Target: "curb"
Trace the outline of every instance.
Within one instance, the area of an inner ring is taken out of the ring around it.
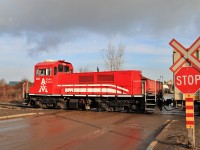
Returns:
[[[171,120],[173,121],[169,120],[166,120],[163,126],[165,127],[161,130],[161,131],[156,137],[154,141],[153,140],[149,146],[148,146],[146,150],[153,150],[156,145],[158,142],[158,140],[162,133],[166,131],[172,122],[173,124],[173,122],[177,120]]]
[[[7,119],[11,119],[15,118],[24,117],[36,115],[41,115],[45,113],[27,113],[25,114],[20,114],[14,115],[4,116],[0,117],[0,120]]]

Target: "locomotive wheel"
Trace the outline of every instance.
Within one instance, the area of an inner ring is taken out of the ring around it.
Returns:
[[[136,113],[141,113],[145,110],[144,106],[145,108],[145,103],[142,103],[141,99],[140,101],[136,101]]]
[[[34,100],[30,100],[30,103],[29,101],[28,106],[35,107],[33,108],[37,107],[36,102]]]
[[[138,104],[136,104],[136,113],[140,113],[141,111],[141,106],[138,102]]]
[[[80,99],[78,102],[78,110],[85,110],[85,100],[84,99]]]
[[[62,109],[66,109],[66,103],[64,102],[57,102],[57,106]]]
[[[107,111],[112,112],[116,109],[113,107],[109,107]]]
[[[38,105],[39,107],[44,109],[47,108],[47,105],[40,102],[38,102]]]
[[[100,108],[104,110],[109,111],[109,107],[108,104],[104,103],[101,103],[100,106]]]

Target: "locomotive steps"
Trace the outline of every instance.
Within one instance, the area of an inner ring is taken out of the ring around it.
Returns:
[[[145,105],[145,111],[148,112],[153,113],[155,109],[156,105],[156,96],[154,95],[147,95]]]

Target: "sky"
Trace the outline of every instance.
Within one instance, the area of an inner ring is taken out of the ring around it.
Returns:
[[[200,35],[200,0],[0,0],[0,79],[5,79],[6,82],[13,81],[19,81],[24,78],[27,78],[33,82],[33,70],[36,63],[49,59],[58,60],[65,60],[72,63],[76,71],[81,67],[86,67],[91,71],[96,71],[97,65],[102,72],[106,69],[102,54],[110,43],[117,48],[120,43],[125,46],[124,62],[122,68],[124,70],[141,70],[143,75],[152,79],[159,79],[161,75],[166,82],[174,77],[169,69],[172,64],[172,48],[168,43],[174,38],[186,47],[189,47]]]

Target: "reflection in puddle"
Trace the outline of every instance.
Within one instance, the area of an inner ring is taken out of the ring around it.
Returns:
[[[4,132],[11,131],[19,129],[28,127],[30,125],[26,124],[23,120],[25,119],[21,118],[15,118],[17,119],[4,120],[0,121],[0,133]]]

